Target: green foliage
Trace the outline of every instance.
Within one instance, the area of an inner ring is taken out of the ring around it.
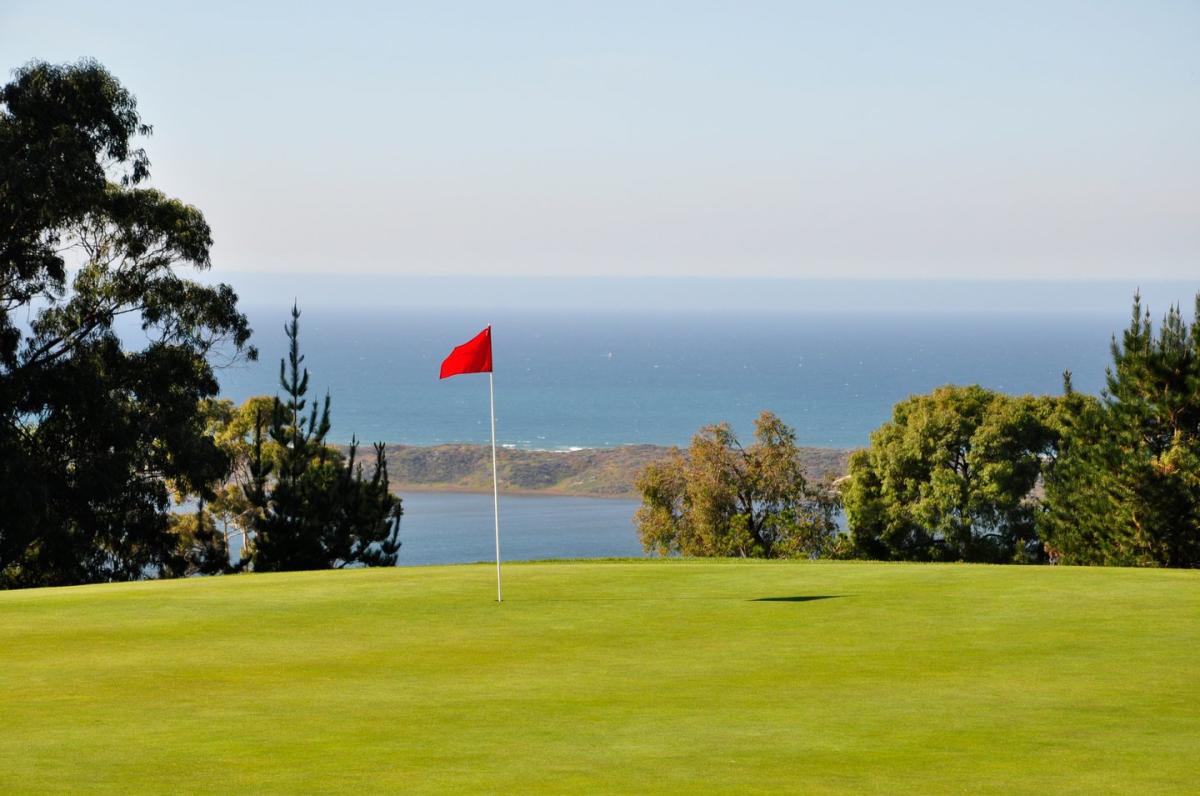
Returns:
[[[743,449],[727,423],[702,428],[686,453],[676,450],[666,460],[648,465],[635,482],[644,502],[634,518],[645,550],[663,555],[766,557],[827,556],[833,551],[837,528],[834,519],[836,499],[831,490],[811,487],[806,479],[794,432],[770,412],[763,412],[755,423],[755,444]]]
[[[240,537],[244,546],[251,537],[253,524],[259,513],[255,505],[247,498],[246,487],[251,482],[252,441],[254,425],[258,416],[270,417],[275,398],[269,396],[257,396],[248,399],[238,408],[229,399],[205,399],[200,402],[200,412],[204,420],[205,436],[210,437],[229,463],[227,477],[223,482],[213,485],[208,498],[202,501],[196,514],[174,514],[172,518],[174,532],[182,537],[179,543],[195,553],[184,568],[185,573],[196,572],[211,574],[232,569],[229,565],[231,540]],[[278,447],[267,441],[264,454],[269,461],[277,461]],[[176,488],[176,499],[182,501],[187,497],[186,491]],[[223,562],[223,567],[211,562]]]
[[[1112,344],[1113,365],[1108,369],[1107,386],[1101,402],[1072,400],[1071,411],[1063,417],[1065,446],[1046,476],[1047,509],[1040,522],[1047,541],[1065,563],[1185,567],[1200,567],[1200,294],[1192,324],[1185,323],[1178,307],[1170,307],[1157,334],[1137,295],[1134,299],[1131,323],[1119,342],[1114,336]]]
[[[54,65],[36,61],[17,71],[14,81],[0,88],[0,211],[0,282],[7,305],[23,304],[49,291],[62,291],[67,273],[61,250],[68,228],[91,216],[105,200],[111,177],[117,175],[124,186],[134,185],[149,176],[149,163],[144,151],[132,145],[135,136],[150,134],[150,127],[141,122],[134,98],[105,69],[91,60],[72,65]],[[11,366],[21,337],[6,314],[0,318],[0,357]]]
[[[1031,498],[1044,457],[1052,452],[1056,437],[1052,421],[1054,401],[1027,397],[1013,398],[975,386],[944,386],[927,395],[911,397],[894,406],[892,419],[871,434],[871,446],[851,456],[849,477],[843,488],[843,500],[857,553],[873,558],[890,559],[998,562],[1039,560],[1041,554],[1035,531],[1036,504]]]
[[[179,577],[203,574],[208,575],[222,574],[231,571],[229,550],[227,536],[218,526],[212,513],[202,505],[194,513],[170,515],[169,526],[176,543],[175,555],[169,558],[164,565],[162,574],[171,577]]]
[[[293,306],[292,319],[285,329],[290,344],[287,361],[281,361],[280,380],[285,399],[274,398],[269,418],[261,402],[253,405],[254,417],[251,443],[245,459],[246,480],[241,490],[249,509],[245,513],[252,533],[245,548],[244,561],[258,571],[335,568],[351,565],[388,566],[395,565],[400,545],[399,528],[402,513],[401,500],[390,493],[384,445],[376,442],[372,476],[365,479],[362,467],[357,461],[357,442],[352,442],[346,460],[325,443],[330,426],[330,398],[327,393],[320,409],[314,404],[306,415],[309,375],[299,351],[299,309]]]
[[[180,543],[168,510],[171,490],[206,497],[227,472],[228,460],[207,433],[198,405],[219,389],[209,360],[220,351],[225,357],[253,356],[248,325],[229,286],[205,286],[180,277],[180,268],[208,269],[211,230],[197,209],[154,190],[137,187],[148,174],[148,160],[132,139],[150,132],[138,115],[133,97],[98,63],[84,61],[73,65],[29,64],[0,90],[0,484],[0,586],[52,585],[128,579],[186,571],[202,562],[180,563],[195,546]],[[141,350],[127,351],[113,329],[114,319],[127,313],[139,318],[148,343]]]

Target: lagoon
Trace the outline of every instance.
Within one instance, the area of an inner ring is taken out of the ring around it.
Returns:
[[[572,497],[500,495],[501,549],[502,560],[531,560],[555,558],[641,557],[643,553],[632,522],[638,503],[632,500]],[[493,502],[491,494],[428,492],[403,493],[404,515],[402,521],[399,566],[464,563],[494,560]]]

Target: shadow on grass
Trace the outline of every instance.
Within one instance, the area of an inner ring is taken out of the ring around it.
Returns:
[[[779,602],[798,603],[821,600],[832,599],[837,599],[841,595],[804,595],[800,596],[780,596],[753,598],[750,602]]]
[[[622,596],[624,595],[553,597],[541,598],[537,597],[527,598],[522,596],[510,597],[506,596],[504,602],[539,603],[610,602],[630,601],[635,602],[678,601],[714,602],[804,602],[837,598],[844,595],[816,595],[765,597],[748,599],[736,596],[688,595],[660,595],[652,595]]]

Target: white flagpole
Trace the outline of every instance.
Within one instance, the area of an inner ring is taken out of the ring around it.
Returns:
[[[493,374],[489,370],[489,392],[491,416],[492,452],[494,500],[496,568],[497,576],[497,602],[502,602],[500,547],[498,501],[498,484],[494,400],[494,383]]]

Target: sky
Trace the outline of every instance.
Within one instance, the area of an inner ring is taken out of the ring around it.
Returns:
[[[95,56],[134,93],[155,134],[146,142],[156,186],[201,208],[213,227],[217,268],[247,274],[536,277],[563,276],[882,279],[1196,280],[1200,264],[1200,2],[1086,2],[593,2],[256,3],[74,2],[3,0],[0,4],[0,68],[10,70],[34,58],[58,62]]]

